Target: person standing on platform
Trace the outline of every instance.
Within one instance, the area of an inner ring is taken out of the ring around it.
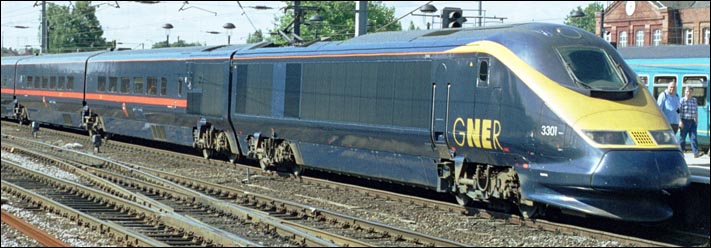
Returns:
[[[670,124],[675,135],[679,128],[679,124],[680,116],[679,118],[680,108],[680,100],[676,92],[676,82],[669,82],[668,86],[666,91],[661,92],[657,98],[657,104],[660,108],[664,114],[667,120]]]
[[[698,151],[696,135],[697,137],[697,132],[698,114],[697,110],[698,106],[696,98],[692,96],[693,88],[687,86],[685,90],[685,96],[681,99],[680,104],[680,122],[681,131],[680,146],[683,152],[685,150],[686,140],[687,133],[688,135],[694,157],[697,158],[704,154]]]

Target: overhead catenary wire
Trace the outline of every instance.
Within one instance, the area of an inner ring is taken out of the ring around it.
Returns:
[[[253,28],[256,33],[257,30],[256,26],[255,26],[250,18],[247,14],[240,2],[241,1],[236,1],[239,6],[240,7],[242,11],[242,15],[244,15],[247,19]]]
[[[375,32],[376,32],[380,31],[393,23],[397,22],[402,19],[416,11],[420,9],[423,6],[431,3],[434,1],[428,1],[428,2],[420,6],[419,6],[411,11],[402,16],[397,19],[390,22],[375,30]]]

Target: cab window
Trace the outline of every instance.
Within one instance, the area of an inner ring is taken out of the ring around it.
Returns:
[[[489,85],[489,58],[479,58],[478,60],[479,68],[477,82],[477,87],[488,87]]]
[[[557,50],[563,61],[564,66],[575,83],[577,87],[586,89],[609,90],[622,90],[633,84],[629,84],[623,75],[618,64],[609,56],[605,50],[593,47],[560,47]]]

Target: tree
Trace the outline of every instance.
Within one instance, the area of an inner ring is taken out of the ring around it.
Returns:
[[[170,44],[170,47],[185,47],[204,46],[199,42],[187,43],[183,40],[179,40]],[[166,43],[165,41],[161,41],[161,42],[154,43],[152,46],[153,49],[157,48],[161,48],[166,47]]]
[[[304,12],[301,28],[301,37],[308,41],[319,37],[329,37],[333,40],[344,40],[354,37],[355,23],[355,1],[301,1],[302,12]],[[384,6],[382,2],[378,1],[368,1],[368,31],[372,32],[386,24],[396,19],[394,16],[395,8]],[[288,26],[294,18],[294,12],[292,7],[286,9],[285,14],[279,17],[277,23],[271,33],[277,33],[278,30],[286,30],[293,33],[293,26]],[[398,31],[402,30],[400,22],[389,25],[381,31]],[[311,24],[308,22],[309,18],[318,13],[324,20],[319,24]],[[266,39],[277,43],[284,43],[285,41],[283,37],[277,34],[269,37]],[[284,1],[289,6],[293,6],[293,1]]]
[[[565,19],[564,24],[577,27],[583,29],[592,33],[595,33],[596,29],[595,14],[596,12],[600,12],[604,9],[602,3],[595,2],[588,5],[584,10],[579,6],[575,9],[573,9]],[[583,11],[585,15],[584,17],[571,17],[577,10]]]
[[[95,6],[90,6],[90,2],[84,1],[76,1],[73,8],[66,6],[60,6],[53,3],[49,3],[47,9],[48,33],[49,41],[47,53],[59,53],[79,51],[87,51],[102,50],[111,47],[111,43],[107,43],[103,35],[103,30],[95,14],[96,10]]]
[[[408,30],[410,31],[415,30],[420,30],[420,28],[415,26],[414,22],[411,19]]]
[[[246,43],[249,44],[262,42],[264,40],[263,35],[261,30],[256,30],[252,35],[251,32],[248,36]]]

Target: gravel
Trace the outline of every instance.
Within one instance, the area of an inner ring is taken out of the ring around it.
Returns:
[[[501,220],[482,219],[383,199],[370,197],[354,192],[347,192],[300,183],[275,176],[269,177],[254,175],[250,178],[251,185],[242,183],[246,176],[242,171],[234,168],[192,163],[153,155],[128,153],[124,151],[117,151],[103,147],[99,156],[140,164],[172,173],[189,176],[193,178],[221,184],[257,193],[276,197],[366,219],[424,233],[474,246],[558,246],[581,247],[619,247],[619,243],[573,235],[559,234],[505,223]],[[61,146],[70,146],[75,149],[90,152],[91,147],[87,148],[75,143],[85,141],[61,141],[59,137],[53,137],[48,133],[40,133],[39,140]],[[4,128],[2,133],[24,137],[30,137],[29,133],[18,129]],[[3,228],[3,237],[5,237],[5,228]]]

